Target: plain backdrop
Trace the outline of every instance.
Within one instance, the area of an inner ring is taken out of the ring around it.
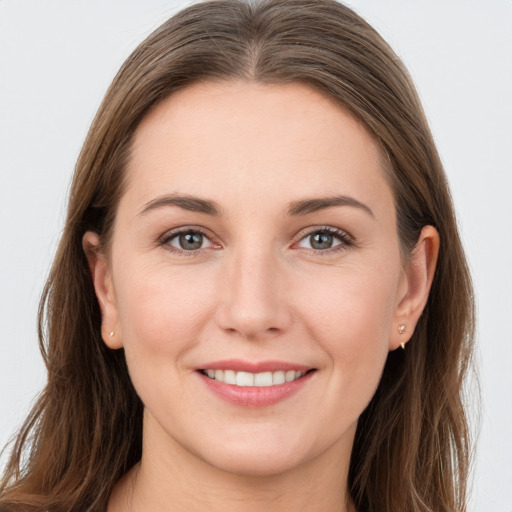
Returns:
[[[37,344],[36,319],[38,301],[62,227],[70,176],[85,134],[106,89],[119,66],[141,40],[180,7],[187,5],[183,1],[139,0],[0,0],[0,445],[4,445],[25,416],[46,379]],[[473,410],[473,426],[480,431],[474,477],[472,512],[512,512],[512,330],[512,235],[512,0],[350,0],[350,4],[383,34],[407,65],[418,88],[451,184],[463,238],[474,277],[479,314],[477,359],[482,393],[481,420]]]

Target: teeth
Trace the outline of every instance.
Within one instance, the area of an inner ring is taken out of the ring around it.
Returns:
[[[286,382],[285,376],[285,372],[283,371],[277,371],[272,374],[272,383],[273,385],[277,385],[282,384]]]
[[[286,372],[284,371],[253,373],[241,371],[237,372],[233,370],[218,370],[208,369],[202,371],[210,378],[228,384],[244,387],[251,386],[265,387],[282,384],[286,382],[291,382],[303,376],[305,372],[291,370]]]
[[[264,373],[259,373],[254,375],[254,385],[257,386],[271,386],[272,384],[272,372],[262,372]]]
[[[285,375],[285,378],[286,382],[290,382],[294,380],[296,377],[296,372],[292,370],[293,371],[287,371]]]
[[[223,381],[227,384],[231,384],[233,385],[237,383],[237,381],[236,372],[232,370],[225,370],[224,373],[223,377]]]
[[[254,384],[254,379],[255,375],[251,373],[241,371],[236,373],[236,385],[239,386],[253,386]],[[217,379],[215,380],[219,380],[221,379]]]

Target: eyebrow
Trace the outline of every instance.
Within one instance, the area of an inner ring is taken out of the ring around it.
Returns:
[[[186,195],[176,195],[175,194],[158,197],[145,204],[143,209],[139,214],[140,216],[144,215],[150,211],[158,208],[170,206],[176,206],[189,211],[202,213],[214,216],[219,216],[221,213],[221,209],[219,205],[213,201],[203,199]]]
[[[139,214],[141,216],[152,210],[163,207],[175,206],[189,211],[201,213],[214,216],[220,216],[222,211],[221,207],[216,202],[187,195],[176,195],[172,194],[155,198],[147,203]],[[372,210],[365,204],[349,196],[339,195],[336,196],[301,200],[290,203],[286,211],[287,215],[292,216],[298,216],[305,215],[329,208],[333,207],[346,206],[358,208],[364,211],[374,218]]]
[[[305,215],[329,208],[339,206],[346,206],[358,208],[366,212],[372,217],[374,217],[372,210],[365,204],[349,196],[339,195],[330,197],[318,198],[295,201],[290,204],[287,210],[287,215],[296,216]]]

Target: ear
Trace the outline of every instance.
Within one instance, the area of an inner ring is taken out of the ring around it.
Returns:
[[[410,339],[427,302],[435,272],[440,243],[439,234],[433,226],[425,226],[421,232],[416,245],[412,251],[408,263],[404,270],[404,283],[391,327],[390,340],[390,350],[395,350],[403,343],[407,343]]]
[[[89,231],[84,234],[82,241],[82,246],[86,255],[96,294],[100,307],[102,319],[102,329],[101,327],[102,338],[107,346],[113,349],[117,349],[122,347],[122,339],[119,322],[118,313],[112,279],[112,274],[100,242],[98,234],[94,232]]]

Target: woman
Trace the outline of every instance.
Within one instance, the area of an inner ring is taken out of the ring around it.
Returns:
[[[471,286],[442,167],[413,86],[398,59],[371,27],[343,5],[329,1],[276,0],[253,4],[233,1],[211,1],[190,7],[169,20],[137,48],[116,77],[94,121],[79,158],[71,192],[67,222],[42,303],[41,323],[47,321],[49,383],[19,436],[0,491],[0,505],[6,510],[189,510],[464,511],[469,445],[461,389],[474,335]]]

